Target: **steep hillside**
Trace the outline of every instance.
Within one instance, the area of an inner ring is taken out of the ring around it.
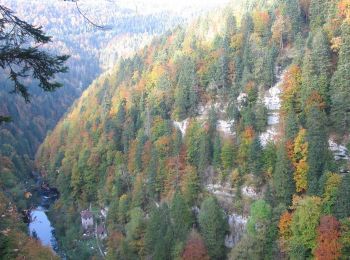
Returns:
[[[350,203],[348,199],[350,192],[349,158],[346,147],[349,141],[349,84],[350,70],[347,65],[350,55],[350,1],[288,1],[247,1],[243,9],[233,6],[202,18],[185,28],[179,28],[154,40],[151,44],[131,58],[121,60],[114,69],[95,80],[46,139],[37,153],[37,164],[44,176],[61,191],[61,196],[52,214],[61,244],[69,256],[106,254],[108,259],[210,259],[306,259],[311,257],[335,259],[341,255],[345,258],[349,256]],[[81,227],[80,211],[83,220],[91,217],[101,227],[106,227],[107,237],[101,236],[101,229],[88,229]],[[103,250],[91,250],[88,246],[96,230]]]
[[[182,13],[170,10],[164,4],[151,9],[148,3],[142,0],[139,4],[143,4],[144,9],[137,11],[135,7],[124,3],[105,1],[80,1],[79,6],[88,18],[99,24],[106,26],[108,30],[100,30],[91,26],[77,10],[75,3],[62,1],[46,1],[4,0],[1,4],[9,7],[21,18],[32,24],[43,26],[43,30],[49,35],[53,36],[52,43],[44,47],[55,53],[66,54],[71,56],[67,64],[70,70],[67,74],[59,75],[64,87],[53,93],[44,93],[36,87],[37,83],[28,78],[25,83],[29,86],[32,97],[32,101],[29,105],[19,96],[9,94],[11,83],[1,72],[0,81],[2,86],[0,90],[0,116],[9,115],[13,122],[0,125],[0,174],[7,177],[0,180],[0,189],[5,190],[11,197],[17,201],[20,208],[25,207],[24,191],[30,189],[30,185],[24,185],[25,181],[29,181],[33,159],[39,145],[43,140],[49,130],[53,128],[73,102],[92,81],[103,71],[116,62],[118,58],[129,56],[150,41],[153,36],[164,32],[178,24],[183,23],[209,8],[204,4],[197,10],[190,9]],[[213,1],[209,1],[212,7],[216,5]]]

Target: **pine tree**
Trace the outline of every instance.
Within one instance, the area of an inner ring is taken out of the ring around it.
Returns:
[[[225,249],[224,242],[225,236],[228,226],[227,222],[222,211],[215,197],[207,197],[201,205],[201,210],[199,216],[199,222],[200,230],[206,245],[210,258],[214,260],[219,259],[223,259],[225,255]]]
[[[299,0],[287,0],[286,2],[285,0],[286,6],[286,11],[291,23],[291,27],[293,36],[294,39],[296,35],[300,30],[301,28],[301,12],[300,7]]]
[[[307,114],[307,120],[306,125],[308,130],[306,139],[308,143],[308,163],[309,167],[308,178],[308,194],[317,194],[320,190],[319,185],[319,181],[326,168],[328,156],[328,140],[326,132],[326,116],[324,111],[320,111],[316,106],[312,106]]]
[[[350,68],[349,64],[350,50],[350,26],[347,22],[342,25],[342,42],[339,53],[339,60],[337,65],[337,69],[334,74],[332,80],[332,89],[331,91],[332,95],[331,100],[332,102],[331,113],[334,124],[334,128],[341,134],[348,132],[350,125]]]
[[[259,177],[263,170],[263,166],[262,157],[263,153],[262,148],[259,137],[255,137],[253,140],[252,145],[251,143],[250,151],[248,159],[248,163],[251,173]]]
[[[181,193],[177,191],[174,196],[172,202],[170,212],[170,214],[174,228],[173,227],[174,233],[174,238],[176,241],[181,242],[185,240],[190,230],[193,221],[192,217],[192,213],[182,194]]]
[[[328,1],[320,0],[311,0],[309,11],[310,11],[310,24],[313,31],[316,31],[317,28],[322,26],[325,22],[325,20],[327,15],[327,11]]]
[[[284,143],[278,145],[277,150],[276,166],[273,175],[273,184],[277,201],[286,205],[290,205],[292,197],[293,192],[294,194],[295,186],[293,180],[293,175],[291,162],[289,160]]]
[[[169,209],[168,205],[165,203],[159,207],[153,208],[151,211],[149,220],[146,227],[145,237],[145,241],[146,251],[150,258],[157,260],[166,260],[171,259],[171,249],[173,237],[172,236],[172,228]]]
[[[298,118],[293,108],[287,112],[285,122],[285,136],[286,140],[294,140],[299,130]]]
[[[322,97],[326,107],[330,107],[330,98],[329,93],[330,79],[331,58],[327,36],[323,30],[319,30],[312,39],[312,43],[311,50],[307,51],[304,60],[303,64],[302,77],[302,87],[301,94],[304,108],[308,105],[307,101],[313,93],[317,92]]]
[[[196,201],[198,194],[200,190],[200,181],[196,168],[192,166],[187,166],[185,170],[185,174],[184,179],[182,185],[182,189],[183,195],[185,199],[189,205],[193,205]]]
[[[349,201],[350,193],[350,175],[346,174],[342,179],[342,180],[336,200],[334,210],[335,216],[339,219],[341,219],[346,218],[350,216],[350,199]]]
[[[143,239],[145,226],[143,212],[141,208],[137,207],[136,207],[131,210],[130,211],[130,221],[126,224],[125,228],[126,232],[126,240],[128,244],[129,245],[134,257],[143,253],[144,247]]]
[[[201,125],[197,122],[196,121],[192,121],[189,126],[187,130],[186,136],[187,154],[187,161],[193,165],[198,166],[199,160],[199,153],[202,133]]]
[[[200,152],[199,159],[198,169],[200,173],[203,173],[206,169],[210,162],[210,157],[209,159],[210,153],[210,147],[209,138],[208,134],[204,133],[201,136],[199,154]]]
[[[214,139],[213,150],[213,165],[216,169],[217,168],[221,165],[221,140],[219,135],[217,134],[216,134]]]
[[[151,152],[151,158],[147,171],[148,176],[147,179],[146,187],[146,191],[148,198],[152,200],[156,200],[158,196],[157,195],[156,187],[157,183],[156,176],[157,178],[158,164],[158,157],[156,149],[152,149]]]
[[[227,141],[223,144],[221,152],[221,157],[222,165],[225,170],[229,170],[233,167],[234,159],[234,149],[233,144],[229,141]]]

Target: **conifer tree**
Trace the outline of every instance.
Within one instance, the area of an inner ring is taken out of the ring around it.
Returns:
[[[328,1],[320,0],[311,0],[310,7],[309,6],[310,18],[310,23],[312,30],[316,31],[317,28],[322,26],[324,23],[327,15],[327,11]]]
[[[192,217],[192,213],[182,194],[178,191],[177,191],[174,196],[172,202],[170,210],[170,214],[174,228],[173,227],[174,233],[174,239],[178,242],[183,242],[186,238],[190,230],[193,221]]]
[[[250,151],[248,159],[249,161],[248,163],[251,173],[258,176],[261,174],[263,169],[261,168],[263,167],[262,156],[263,153],[262,148],[259,137],[257,135],[253,140],[252,145],[251,143]]]
[[[286,11],[290,20],[293,37],[294,39],[296,35],[300,30],[301,28],[301,11],[300,7],[299,0],[287,0],[286,2],[285,0],[286,6]]]
[[[307,114],[307,122],[306,124],[308,129],[306,138],[308,143],[308,163],[309,167],[308,178],[308,193],[316,195],[320,190],[319,185],[319,181],[322,175],[325,170],[326,164],[328,157],[328,140],[326,132],[326,116],[324,111],[320,111],[314,104],[309,110]]]
[[[217,168],[221,165],[221,140],[219,135],[217,133],[214,138],[213,151],[213,166]]]
[[[153,259],[158,260],[166,260],[171,259],[171,249],[173,237],[172,234],[172,227],[170,217],[169,206],[165,203],[160,206],[152,209],[145,233],[145,241],[146,251],[149,256]]]
[[[291,162],[289,160],[287,152],[284,143],[278,144],[277,151],[276,166],[273,175],[273,182],[276,195],[277,201],[286,205],[290,204],[292,197],[293,192],[294,194],[295,186],[293,180],[293,175]]]
[[[338,219],[342,219],[350,216],[350,199],[349,201],[350,193],[350,175],[346,174],[342,179],[336,199],[334,210],[335,215]]]
[[[350,25],[347,23],[343,23],[342,28],[342,42],[339,53],[339,60],[337,65],[337,69],[334,74],[332,80],[332,89],[331,91],[332,95],[331,100],[332,104],[331,113],[335,128],[339,133],[343,134],[349,131],[350,123],[350,68],[349,64],[350,50]]]
[[[234,149],[233,144],[229,141],[225,141],[222,147],[221,154],[221,158],[222,164],[224,169],[227,170],[231,169],[233,167],[234,159]]]
[[[201,205],[201,210],[199,216],[199,221],[200,231],[202,235],[206,245],[208,249],[208,253],[211,259],[216,260],[223,259],[225,255],[225,249],[224,242],[225,236],[228,226],[222,210],[219,205],[215,197],[207,197]]]

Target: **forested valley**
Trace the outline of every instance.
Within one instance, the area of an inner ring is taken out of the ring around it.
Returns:
[[[37,151],[33,165],[45,181],[60,192],[60,197],[50,209],[49,216],[53,222],[58,242],[67,259],[245,259],[350,259],[350,133],[350,0],[344,0],[233,0],[225,7],[213,10],[189,23],[160,34],[141,49],[134,49],[134,54],[121,57],[114,66],[96,78],[74,103],[49,133]],[[1,146],[0,160],[1,185],[11,188],[10,174],[16,147]],[[0,126],[0,137],[8,141],[4,126]],[[45,123],[53,118],[45,112],[40,118]],[[7,246],[0,235],[0,248]],[[61,89],[71,96],[71,91],[66,86]],[[70,80],[71,88],[77,88],[77,83]],[[47,112],[48,106],[43,105],[41,109]]]
[[[26,225],[22,224],[22,211],[28,212],[36,203],[37,173],[34,164],[35,153],[48,132],[53,129],[59,120],[73,103],[98,75],[109,69],[122,57],[128,57],[151,41],[153,36],[161,34],[174,27],[187,22],[202,13],[218,4],[213,1],[203,4],[188,4],[186,10],[183,3],[172,9],[166,3],[153,6],[144,1],[138,1],[136,5],[127,1],[103,1],[99,2],[86,0],[79,1],[79,9],[87,16],[85,18],[79,13],[75,3],[58,0],[49,1],[33,0],[29,1],[19,0],[3,0],[0,5],[13,11],[16,16],[35,26],[42,26],[45,33],[52,37],[51,42],[42,47],[47,52],[70,55],[67,62],[68,72],[58,74],[57,77],[63,86],[55,91],[48,93],[37,87],[39,81],[27,76],[23,82],[30,95],[30,104],[21,95],[9,94],[14,86],[5,71],[0,73],[0,81],[2,86],[0,90],[0,169],[1,215],[5,216],[1,219],[0,248],[0,259],[7,257],[11,259],[18,257],[24,254],[36,259],[34,253],[37,248],[33,242],[28,240],[28,246],[19,243],[26,240]],[[7,44],[4,36],[1,40],[1,61],[2,65]],[[11,117],[11,122],[1,123],[1,119]],[[6,36],[7,29],[4,25],[0,31]],[[97,27],[86,20],[87,18],[103,28]],[[1,13],[1,26],[3,26],[4,13]]]

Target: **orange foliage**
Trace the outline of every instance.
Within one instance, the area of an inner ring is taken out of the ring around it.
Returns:
[[[272,41],[273,41],[277,44],[279,44],[280,48],[283,48],[283,34],[286,30],[286,22],[284,16],[280,15],[282,14],[277,13],[276,15],[276,19],[274,23],[271,28],[272,34]]]
[[[327,216],[323,216],[320,221],[320,224],[317,230],[318,237],[317,238],[317,242],[318,244],[315,253],[316,259],[321,260],[332,260],[339,259],[341,250],[341,244],[339,240],[341,234],[340,231],[340,224],[335,217],[329,215]]]
[[[149,139],[144,145],[143,149],[142,158],[142,164],[145,169],[147,168],[151,159],[152,143]]]
[[[124,238],[123,234],[121,232],[115,231],[111,231],[110,235],[109,233],[108,236],[108,240],[107,242],[108,248],[111,252],[115,252],[115,255],[119,249],[121,245]]]
[[[338,12],[341,18],[345,19],[346,22],[350,23],[350,0],[341,0],[338,4]]]
[[[292,220],[293,214],[287,211],[281,215],[278,226],[279,230],[280,238],[280,244],[283,252],[284,250],[285,252],[286,245],[285,245],[287,240],[292,236],[292,232],[290,227],[291,227]]]
[[[267,29],[270,19],[269,13],[266,11],[257,11],[253,13],[253,18],[255,31],[259,34],[261,34]]]
[[[252,141],[253,137],[254,139],[255,133],[253,128],[249,126],[249,127],[246,128],[243,134],[243,138],[248,141]]]
[[[308,111],[308,109],[315,106],[320,110],[321,110],[325,109],[326,105],[323,99],[320,94],[316,91],[313,91],[308,98],[307,101],[306,105],[307,107],[306,111]]]
[[[286,143],[286,149],[289,159],[292,159],[293,157],[294,148],[294,144],[292,140],[287,140]]]
[[[193,231],[192,231],[187,242],[182,254],[181,259],[184,260],[209,260],[209,257],[207,253],[207,250],[204,243],[202,238],[201,237],[197,232]]]
[[[160,154],[164,156],[168,154],[170,152],[171,144],[172,142],[171,137],[167,136],[161,136],[155,143],[156,147]]]
[[[289,212],[288,211],[284,213],[281,216],[278,227],[279,227],[279,230],[280,236],[286,239],[290,237],[291,236],[291,232],[290,227],[292,221],[292,217],[293,215]]]
[[[283,79],[282,89],[282,93],[281,97],[282,101],[282,107],[284,113],[290,109],[298,109],[296,100],[297,98],[298,93],[299,93],[302,80],[300,67],[296,65],[292,65],[286,72]]]

